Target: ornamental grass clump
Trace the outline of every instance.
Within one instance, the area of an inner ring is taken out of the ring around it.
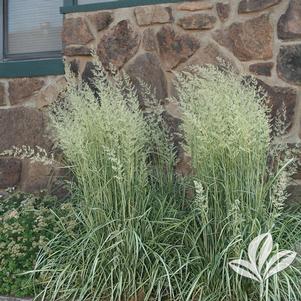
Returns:
[[[299,213],[285,213],[284,207],[287,196],[286,191],[294,160],[289,158],[287,148],[275,146],[271,137],[270,118],[269,110],[265,104],[266,94],[256,87],[256,81],[237,75],[228,68],[219,69],[213,66],[191,67],[188,71],[177,75],[178,99],[183,112],[183,130],[186,141],[185,150],[192,156],[193,178],[196,194],[192,207],[196,215],[193,226],[194,250],[197,261],[195,271],[199,277],[195,283],[195,291],[199,291],[199,300],[260,300],[259,291],[253,283],[229,271],[228,264],[231,259],[243,257],[250,241],[259,234],[270,231],[279,247],[293,250],[300,239],[296,229],[300,228]],[[268,282],[264,290],[267,300],[300,300],[300,273],[294,266]]]
[[[148,300],[152,297],[159,301],[167,296],[172,298],[180,294],[180,281],[186,276],[181,274],[182,257],[177,247],[180,243],[180,234],[183,222],[177,216],[181,204],[176,202],[179,188],[175,189],[173,171],[174,152],[168,141],[161,118],[160,106],[153,107],[155,101],[147,87],[143,89],[145,112],[141,111],[136,93],[125,74],[106,73],[96,60],[93,84],[88,85],[68,75],[68,87],[63,101],[56,104],[50,115],[58,146],[62,151],[75,180],[72,186],[72,199],[78,206],[78,211],[75,217],[79,227],[78,233],[69,232],[62,226],[60,234],[47,245],[50,252],[44,252],[38,257],[35,274],[40,276],[44,288],[36,297],[45,300],[131,300]]]
[[[215,67],[199,68],[192,68],[191,73],[183,73],[177,77],[180,85],[179,94],[180,104],[183,110],[184,116],[183,128],[187,145],[185,145],[186,150],[191,156],[196,179],[203,187],[206,193],[215,200],[209,204],[215,207],[210,209],[210,214],[227,217],[234,209],[236,202],[242,203],[241,213],[251,220],[261,217],[265,218],[262,214],[265,210],[265,204],[261,201],[266,198],[268,188],[266,176],[267,172],[267,163],[270,147],[270,129],[267,109],[264,104],[264,97],[257,93],[252,84],[247,82],[243,85],[239,77],[231,72],[225,73],[218,71]]]
[[[175,152],[162,119],[162,110],[148,87],[141,83],[140,97],[143,101],[144,111],[140,109],[138,97],[125,74],[114,72],[106,73],[95,60],[95,78],[88,85],[68,74],[68,86],[63,100],[57,103],[50,114],[59,149],[63,152],[66,162],[74,176],[71,192],[72,201],[76,204],[77,211],[73,214],[77,225],[76,231],[71,231],[62,223],[58,223],[62,231],[48,245],[38,258],[34,273],[43,288],[35,297],[40,300],[55,301],[61,300],[98,301],[170,300],[177,301],[257,301],[263,298],[270,301],[290,300],[301,301],[300,282],[300,273],[296,265],[269,279],[261,290],[251,280],[245,279],[231,271],[228,265],[233,259],[246,258],[247,245],[259,234],[270,232],[276,245],[274,252],[284,249],[293,250],[299,242],[301,213],[285,211],[286,189],[293,159],[288,158],[284,147],[278,148],[272,143],[269,111],[264,103],[265,95],[256,89],[253,80],[249,81],[224,68],[220,70],[212,66],[196,67],[177,75],[176,87],[179,104],[183,113],[184,149],[191,157],[193,171],[190,177],[182,180],[174,174]]]

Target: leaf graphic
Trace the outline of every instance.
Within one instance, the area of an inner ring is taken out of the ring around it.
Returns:
[[[290,254],[291,251],[285,250],[280,252],[279,252],[272,257],[267,264],[266,269],[264,274],[266,277],[266,275],[273,265],[279,260],[285,256],[289,254]]]
[[[257,254],[259,246],[263,239],[265,239],[269,234],[270,233],[265,233],[258,236],[254,239],[253,239],[249,245],[248,250],[248,256],[251,263],[255,266],[257,266],[256,263]]]
[[[282,251],[273,256],[269,262],[268,262],[265,273],[264,280],[266,280],[273,275],[285,269],[290,266],[295,259],[297,254],[297,253],[292,251],[286,250],[287,251]],[[272,267],[278,260],[278,263],[272,269]]]
[[[253,280],[260,282],[262,281],[261,277],[258,272],[255,266],[255,269],[254,267],[250,262],[245,260],[240,259],[238,260],[234,260],[229,263],[229,265],[234,271],[240,275]]]
[[[258,262],[258,269],[259,273],[260,273],[264,264],[268,258],[272,251],[273,245],[273,241],[272,237],[270,233],[267,233],[267,235],[265,238],[265,240],[260,250]]]

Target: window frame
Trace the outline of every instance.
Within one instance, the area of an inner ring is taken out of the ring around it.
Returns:
[[[0,0],[0,78],[15,78],[30,77],[58,75],[62,75],[65,73],[63,59],[63,49],[60,51],[54,51],[34,53],[20,54],[6,55],[7,49],[7,42],[5,42],[5,32],[7,25],[5,18],[9,18],[7,13],[5,17],[5,9],[9,0]],[[6,2],[6,6],[4,5]]]
[[[1,40],[3,41],[2,48],[2,59],[6,61],[31,60],[29,59],[51,59],[58,58],[62,57],[63,53],[62,49],[60,50],[52,51],[48,51],[34,52],[26,53],[10,54],[8,50],[8,41],[9,37],[8,30],[8,22],[9,18],[8,3],[9,0],[0,0],[0,4],[2,9],[2,24],[3,22],[2,38]],[[2,1],[2,6],[1,4]],[[1,13],[0,16],[1,18]]]
[[[106,10],[111,9],[126,8],[130,7],[150,5],[163,4],[173,3],[184,2],[184,0],[119,0],[115,1],[105,2],[86,4],[78,4],[78,0],[64,0],[64,5],[61,9],[61,13],[64,14],[80,12],[90,12],[98,10]]]

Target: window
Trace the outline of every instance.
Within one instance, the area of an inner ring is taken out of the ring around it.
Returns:
[[[0,22],[4,25],[0,27],[0,37],[3,42],[2,47],[0,47],[0,58],[7,60],[11,60],[45,58],[52,58],[61,56],[62,45],[61,36],[61,32],[63,17],[60,13],[60,7],[63,6],[63,0],[0,0]]]

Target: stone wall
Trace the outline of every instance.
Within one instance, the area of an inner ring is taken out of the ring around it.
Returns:
[[[239,72],[256,75],[260,85],[268,92],[273,114],[285,103],[289,129],[284,141],[293,144],[300,144],[301,132],[301,0],[207,0],[199,1],[195,0],[174,4],[168,4],[83,13],[73,13],[65,16],[62,38],[64,43],[64,54],[67,61],[71,62],[72,69],[88,82],[92,73],[91,50],[95,51],[106,68],[111,62],[118,68],[126,70],[138,87],[137,76],[156,88],[157,97],[162,100],[174,94],[174,89],[172,84],[173,72],[183,70],[186,66],[196,64],[219,64],[218,56],[231,64]],[[50,78],[0,80],[0,104],[5,105],[0,112],[0,129],[6,128],[3,134],[6,138],[5,149],[13,144],[34,143],[35,130],[44,128],[44,122],[35,108],[42,109],[58,95],[59,89],[64,83],[62,77]],[[6,169],[7,177],[0,176],[0,188],[3,181],[11,185],[18,184],[21,178],[21,187],[25,179],[19,163],[15,160],[7,158],[0,162],[0,167],[12,164],[10,168]],[[167,117],[176,122],[179,118],[179,113],[174,103],[164,101]],[[301,169],[295,176],[291,189],[297,199],[301,196]],[[14,175],[20,172],[20,178]],[[1,151],[4,147],[0,141]],[[19,131],[24,135],[18,136]]]
[[[66,83],[64,76],[49,76],[40,78],[8,78],[10,79],[0,78],[0,154],[15,147],[22,148],[22,146],[29,146],[37,152],[36,145],[48,151],[52,149],[52,143],[48,136],[47,119],[46,114],[43,112],[49,104],[55,100]],[[33,162],[26,158],[20,159],[25,153],[24,151],[22,155],[15,157],[8,154],[0,156],[0,193],[6,189],[17,188],[27,192],[34,192],[46,189],[50,184],[53,175],[59,172],[48,164]]]

